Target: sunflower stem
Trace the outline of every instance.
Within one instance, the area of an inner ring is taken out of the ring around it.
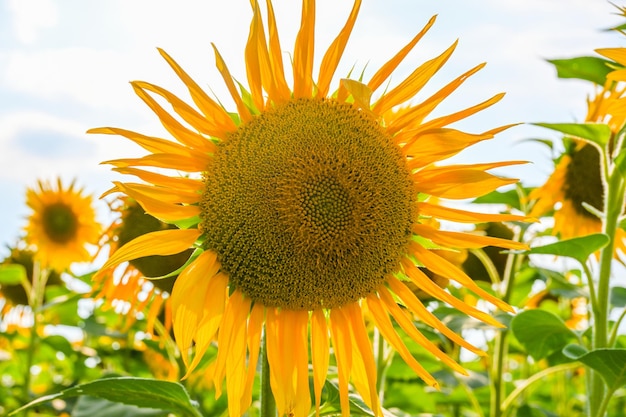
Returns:
[[[376,346],[376,362],[377,374],[376,387],[379,398],[381,404],[383,404],[386,378],[387,371],[390,365],[393,351],[389,352],[387,344],[377,328],[375,328],[374,335],[374,342]]]
[[[491,376],[490,417],[502,417],[504,409],[503,406],[503,400],[506,393],[505,391],[503,378],[505,358],[507,355],[508,337],[508,330],[504,329],[496,334],[494,342],[494,351]],[[515,279],[515,274],[519,268],[522,257],[514,253],[509,253],[507,257],[500,290],[502,294],[502,300],[508,303],[511,297]],[[521,241],[525,230],[521,229],[514,234],[513,240],[517,241]]]
[[[23,389],[23,399],[26,403],[30,401],[30,389],[32,377],[31,369],[33,365],[36,351],[39,344],[39,337],[37,329],[39,321],[38,316],[44,300],[45,293],[45,289],[49,273],[48,269],[42,269],[40,263],[35,261],[33,265],[32,280],[32,285],[27,293],[28,298],[28,302],[32,312],[33,320],[30,330],[30,338],[26,358]],[[25,411],[25,416],[28,416],[29,411]]]
[[[266,334],[264,330],[262,338],[261,355],[261,373],[260,396],[260,417],[276,417],[276,404],[271,389],[269,360],[268,362],[267,349]]]
[[[615,238],[619,220],[624,204],[624,178],[618,169],[614,167],[607,179],[605,190],[605,215],[602,230],[609,238],[609,244],[602,249],[600,257],[600,267],[595,302],[592,306],[593,318],[593,327],[592,350],[609,347],[609,305],[610,279],[615,249]],[[611,393],[606,391],[603,381],[598,373],[590,369],[589,376],[589,384],[590,388],[588,413],[590,417],[603,417]]]

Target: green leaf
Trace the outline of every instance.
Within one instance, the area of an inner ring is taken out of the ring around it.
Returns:
[[[611,392],[626,384],[626,349],[617,349],[605,348],[588,351],[582,347],[577,345],[569,345],[563,350],[564,354],[572,359],[577,360],[589,367],[593,369],[601,375]]]
[[[604,147],[608,142],[611,136],[611,130],[609,126],[605,124],[591,123],[532,123],[535,125],[558,131],[567,135],[586,140]]]
[[[71,417],[109,417],[113,416],[118,417],[166,417],[169,413],[163,410],[157,410],[141,408],[134,406],[117,403],[102,399],[89,396],[81,396],[72,409]]]
[[[580,79],[593,82],[599,85],[605,84],[607,74],[613,70],[608,64],[613,64],[612,61],[597,57],[578,57],[574,58],[547,60],[556,67],[558,78],[571,78]]]
[[[611,304],[616,307],[626,307],[626,288],[622,287],[616,287],[618,286],[611,288],[610,300]]]
[[[112,377],[97,380],[66,389],[56,394],[48,395],[35,400],[10,413],[9,416],[13,415],[42,403],[56,399],[62,399],[86,395],[95,397],[118,403],[140,407],[161,410],[167,410],[181,416],[201,417],[199,411],[194,407],[188,394],[184,387],[178,383],[153,379],[130,377]]]
[[[320,406],[320,416],[337,416],[341,414],[339,387],[334,383],[327,380],[324,386],[324,391],[326,395],[326,401]],[[350,416],[364,416],[373,417],[374,413],[370,410],[360,397],[354,394],[349,394]],[[383,408],[383,417],[393,417],[395,416]]]
[[[0,266],[0,284],[9,285],[18,285],[27,280],[27,275],[26,270],[24,266],[19,264],[4,264]]]
[[[545,417],[548,415],[545,413],[539,408],[535,406],[531,406],[527,404],[523,404],[516,412],[516,417]]]
[[[511,329],[517,339],[527,352],[536,360],[544,358],[556,351],[561,349],[577,336],[567,327],[561,319],[552,313],[538,309],[522,311],[514,317],[511,323]]]
[[[568,257],[578,260],[581,263],[585,263],[590,255],[606,246],[609,242],[609,238],[606,234],[598,233],[560,241],[550,244],[531,248],[526,254],[547,254]]]

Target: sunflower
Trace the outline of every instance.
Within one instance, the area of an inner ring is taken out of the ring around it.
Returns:
[[[76,189],[73,181],[67,189],[64,188],[60,179],[58,179],[56,188],[50,183],[38,181],[38,189],[31,188],[27,189],[27,204],[32,210],[25,230],[26,234],[25,241],[35,249],[35,260],[41,262],[42,267],[52,269],[60,272],[66,269],[74,262],[90,261],[91,256],[87,249],[87,244],[97,244],[100,234],[100,226],[97,222],[91,196],[84,196],[81,189]]]
[[[140,312],[145,314],[147,320],[145,332],[154,334],[154,324],[158,318],[163,323],[165,332],[169,332],[171,328],[171,300],[170,295],[177,275],[170,275],[186,263],[192,252],[192,249],[168,256],[150,256],[131,260],[123,269],[111,268],[108,272],[97,275],[94,280],[94,287],[91,294],[95,299],[103,301],[102,307],[106,310],[112,308],[123,313],[126,329],[131,326]],[[120,197],[110,203],[110,209],[117,215],[100,240],[103,247],[108,247],[110,256],[120,247],[138,237],[147,233],[175,228],[175,226],[165,223],[146,213],[136,201],[127,197]],[[147,281],[146,277],[159,278]]]
[[[604,201],[603,181],[601,175],[600,153],[596,146],[582,140],[564,136],[563,141],[565,151],[556,159],[554,171],[543,185],[533,190],[528,197],[534,203],[529,216],[537,217],[554,211],[554,225],[551,231],[563,239],[567,239],[601,232],[602,226],[601,221],[592,211],[588,210],[588,206],[602,212]],[[609,126],[614,138],[624,124],[626,114],[623,110],[616,112],[619,108],[618,104],[624,92],[624,87],[610,81],[591,99],[587,99],[588,109],[585,121],[592,123],[604,123]],[[624,252],[626,248],[624,241],[626,235],[622,229],[618,229],[616,248]]]
[[[121,192],[136,200],[149,214],[181,228],[144,234],[119,249],[104,265],[105,270],[128,260],[151,255],[172,255],[195,247],[194,254],[176,281],[172,294],[174,333],[188,372],[195,368],[212,342],[217,340],[218,355],[210,370],[218,397],[225,377],[230,415],[239,416],[249,407],[263,332],[267,349],[271,388],[280,415],[308,416],[312,401],[309,394],[309,364],[312,364],[313,396],[319,411],[322,387],[328,372],[331,341],[337,368],[342,414],[349,415],[349,381],[377,416],[382,412],[376,389],[376,366],[364,319],[372,323],[414,371],[430,386],[439,385],[411,354],[392,323],[391,317],[407,335],[458,372],[466,371],[434,345],[414,327],[410,312],[471,352],[483,353],[438,321],[405,284],[411,282],[429,294],[488,324],[502,326],[489,314],[464,303],[431,281],[419,267],[453,280],[499,308],[511,312],[511,307],[485,291],[440,254],[448,248],[493,246],[521,249],[526,245],[496,238],[443,230],[430,226],[430,219],[471,223],[524,219],[514,215],[474,213],[437,204],[438,199],[468,199],[517,181],[499,177],[486,171],[520,162],[507,162],[444,166],[437,163],[510,127],[505,125],[479,134],[467,133],[448,126],[500,101],[501,94],[449,115],[429,117],[436,107],[485,64],[477,65],[417,104],[409,102],[452,55],[456,42],[441,54],[421,65],[395,86],[386,85],[391,74],[432,25],[435,18],[366,82],[343,78],[331,91],[334,75],[362,3],[356,0],[346,23],[323,56],[316,80],[313,76],[315,1],[303,0],[301,22],[292,57],[293,85],[288,85],[272,2],[266,1],[266,26],[257,1],[252,1],[253,14],[245,55],[248,88],[234,79],[215,45],[216,64],[238,111],[231,114],[212,98],[164,51],[158,50],[188,89],[194,106],[153,83],[133,81],[134,92],[153,110],[174,141],[109,126],[89,132],[125,136],[151,153],[143,157],[108,161],[120,173],[133,175],[144,182],[116,182],[110,192]],[[172,105],[172,114],[161,105],[164,101]]]

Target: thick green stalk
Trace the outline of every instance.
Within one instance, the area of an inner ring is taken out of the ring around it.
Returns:
[[[507,337],[507,330],[502,330],[496,334],[494,342],[494,353],[492,357],[491,385],[490,406],[490,417],[502,417],[502,407],[501,407],[505,394],[504,390],[503,377],[504,359],[506,355]]]
[[[270,369],[267,354],[267,347],[265,331],[264,330],[262,339],[261,356],[261,375],[260,398],[260,417],[275,417],[277,412],[274,398],[271,390],[270,375]]]
[[[490,377],[491,383],[490,408],[490,417],[501,417],[503,411],[502,404],[504,399],[505,393],[503,380],[504,364],[508,349],[507,350],[508,343],[507,339],[508,333],[508,329],[504,329],[496,334],[494,341],[494,352]],[[501,288],[502,294],[502,300],[508,303],[511,297],[515,278],[515,272],[518,270],[521,257],[513,253],[508,255],[502,282],[503,288]],[[514,236],[514,240],[519,241],[524,233],[520,232]]]
[[[605,197],[605,217],[603,223],[603,231],[609,238],[609,244],[601,251],[599,276],[597,284],[595,305],[592,305],[593,317],[593,330],[592,349],[607,348],[609,340],[609,300],[611,271],[615,247],[615,237],[621,213],[623,209],[624,193],[624,181],[620,172],[615,168],[608,178]],[[591,391],[589,395],[589,417],[603,417],[602,405],[605,401],[605,388],[602,380],[596,372],[590,371],[590,379]]]
[[[36,351],[39,344],[38,325],[39,323],[38,316],[44,301],[45,289],[49,273],[47,269],[41,269],[39,262],[35,262],[33,266],[32,281],[32,285],[27,293],[29,305],[31,309],[33,317],[33,322],[30,331],[30,339],[26,354],[26,358],[23,391],[23,399],[26,403],[30,401],[30,389],[32,376],[31,371],[34,361]],[[28,415],[28,411],[26,411],[24,415]]]

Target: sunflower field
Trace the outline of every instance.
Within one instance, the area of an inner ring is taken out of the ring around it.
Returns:
[[[411,53],[424,45],[423,39],[436,24],[434,17],[416,30],[410,42],[390,47],[386,61],[374,68],[354,66],[347,74],[338,72],[362,6],[355,0],[327,46],[316,43],[316,1],[301,0],[294,45],[287,46],[272,0],[250,0],[251,18],[244,50],[245,73],[232,73],[219,42],[210,45],[219,79],[199,79],[189,73],[176,50],[158,48],[161,62],[184,95],[148,81],[131,81],[131,88],[164,132],[155,134],[127,119],[122,128],[105,120],[87,131],[90,141],[112,136],[142,151],[139,157],[119,146],[103,164],[121,176],[97,196],[85,191],[80,178],[68,183],[57,176],[43,178],[23,191],[26,216],[19,240],[4,243],[0,259],[0,416],[112,416],[271,417],[370,416],[389,417],[626,417],[626,48],[598,46],[586,55],[549,60],[558,78],[588,83],[593,94],[581,98],[588,110],[570,120],[502,122],[491,116],[484,131],[467,130],[465,122],[498,105],[504,94],[492,91],[452,111],[447,107],[486,65],[480,63],[444,81],[437,75],[457,49],[457,42],[417,63]],[[524,123],[530,123],[558,139],[534,138],[551,162],[551,173],[540,187],[502,174],[503,169],[529,163],[516,158],[483,162],[454,159],[461,153]],[[608,29],[622,41],[626,23]],[[222,97],[206,86],[219,83],[228,94]],[[105,223],[98,214],[97,201],[106,203]],[[615,7],[616,15],[626,20],[626,8]]]

